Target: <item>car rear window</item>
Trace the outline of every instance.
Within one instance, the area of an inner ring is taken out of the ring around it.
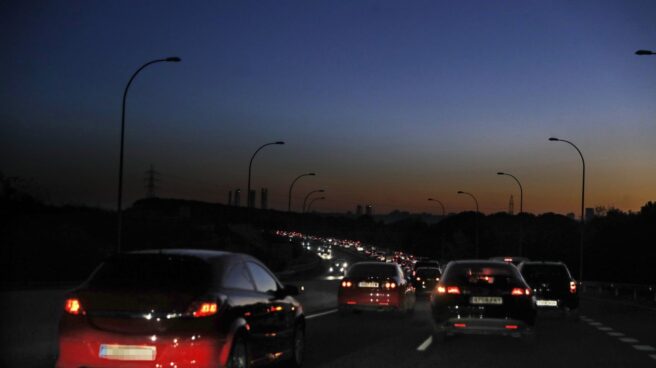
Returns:
[[[521,271],[523,275],[528,281],[541,280],[570,280],[570,275],[568,271],[564,265],[538,265],[527,264],[523,266]]]
[[[211,278],[210,265],[202,260],[195,257],[159,254],[127,254],[112,258],[104,262],[94,273],[88,281],[88,287],[95,289],[111,289],[115,288],[139,290],[165,290],[180,291],[206,289],[209,285]]]
[[[416,262],[414,266],[416,270],[417,269],[421,267],[439,267],[439,263],[438,262],[430,261],[419,261],[421,262]]]
[[[441,274],[440,270],[436,268],[420,268],[416,270],[416,275],[422,277],[439,277]]]
[[[484,286],[504,287],[510,285],[516,284],[521,280],[521,276],[515,267],[510,265],[494,263],[464,263],[460,264],[452,264],[445,272],[443,279],[445,283],[457,285]]]
[[[391,264],[355,264],[348,272],[347,277],[355,278],[362,277],[395,277],[399,274],[396,266]]]

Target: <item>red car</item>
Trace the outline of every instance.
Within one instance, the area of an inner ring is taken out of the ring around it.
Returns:
[[[364,310],[392,310],[413,313],[416,299],[414,286],[407,281],[399,265],[394,263],[376,262],[360,262],[351,266],[342,280],[338,292],[338,303],[340,312],[344,313],[349,310],[359,311]]]
[[[294,366],[301,365],[304,343],[304,317],[301,305],[291,296],[299,293],[294,286],[282,286],[274,275],[260,262],[249,256],[225,252],[194,250],[162,250],[118,254],[104,262],[86,282],[67,296],[64,311],[60,322],[58,368],[159,367],[247,367],[253,364],[275,362],[289,359]]]

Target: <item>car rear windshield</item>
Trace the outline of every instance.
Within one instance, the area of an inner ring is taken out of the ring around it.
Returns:
[[[544,280],[556,281],[555,280],[561,281],[570,279],[570,275],[568,271],[564,265],[541,265],[539,264],[535,265],[527,264],[522,267],[522,273],[527,281]]]
[[[112,258],[104,262],[89,279],[88,286],[93,289],[112,289],[153,290],[192,291],[205,289],[210,285],[211,273],[209,264],[195,257],[159,254],[128,254]]]
[[[423,277],[438,277],[442,274],[438,268],[425,268],[423,267],[416,270],[416,276]]]
[[[438,262],[430,261],[419,261],[421,262],[416,262],[414,266],[415,266],[415,269],[417,269],[421,267],[439,267],[439,263]]]
[[[348,271],[347,277],[353,278],[368,277],[395,277],[398,275],[396,266],[391,264],[361,264],[355,265]]]
[[[504,287],[519,284],[521,277],[516,268],[510,265],[494,263],[464,263],[460,264],[453,264],[447,269],[443,278],[444,282],[448,284],[460,285],[479,286]]]

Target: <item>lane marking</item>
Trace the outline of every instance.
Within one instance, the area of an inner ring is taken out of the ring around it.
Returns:
[[[337,309],[332,309],[330,310],[306,316],[305,319],[307,320],[335,313],[339,310]]]
[[[599,322],[589,322],[590,325],[595,326],[603,326],[603,324]]]
[[[432,343],[432,336],[429,336],[423,343],[418,346],[417,351],[425,351]]]
[[[624,333],[618,332],[608,332],[606,333],[610,336],[617,337],[624,337],[625,335]]]
[[[651,354],[650,357],[655,360],[656,360],[656,354]]]
[[[602,331],[612,331],[614,330],[610,327],[600,326],[596,328],[599,330]]]
[[[633,345],[633,347],[637,350],[641,351],[645,351],[649,352],[656,351],[656,348],[653,347],[648,345]]]
[[[638,341],[637,339],[633,338],[624,337],[619,339],[620,341],[628,343],[637,343]]]

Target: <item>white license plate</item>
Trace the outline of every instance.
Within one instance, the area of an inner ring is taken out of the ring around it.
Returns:
[[[471,305],[472,304],[481,305],[499,305],[503,304],[503,301],[501,297],[476,296],[472,296],[470,300]]]
[[[359,282],[358,285],[359,287],[366,288],[375,288],[379,287],[379,283],[377,282]]]
[[[558,306],[558,302],[555,300],[537,300],[536,302],[537,306],[545,306],[556,307]]]
[[[152,346],[137,346],[125,345],[103,344],[100,346],[99,357],[102,358],[115,360],[134,361],[154,361],[156,356],[156,347]]]

